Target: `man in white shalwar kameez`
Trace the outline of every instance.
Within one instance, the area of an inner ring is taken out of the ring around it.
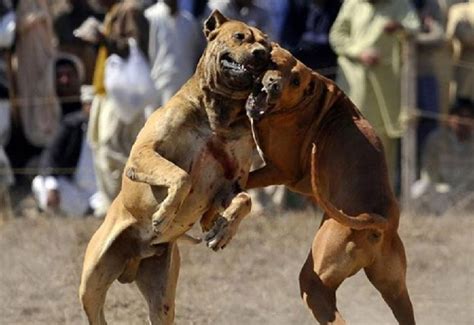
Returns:
[[[150,26],[149,41],[149,58],[151,65],[151,75],[158,92],[157,105],[153,108],[158,108],[166,103],[194,73],[197,62],[203,48],[203,38],[200,26],[192,15],[188,12],[179,10],[177,0],[161,0],[145,11],[145,16],[149,21]]]

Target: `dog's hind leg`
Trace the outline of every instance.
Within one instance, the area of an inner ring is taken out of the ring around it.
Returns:
[[[395,317],[400,324],[407,325],[415,324],[415,321],[413,309],[406,285],[406,258],[403,245],[397,233],[386,245],[381,255],[376,258],[373,264],[365,269],[366,274],[371,282],[381,294],[384,299],[391,309]]]
[[[349,228],[342,226],[333,219],[325,219],[317,233],[313,241],[311,250],[305,263],[301,271],[299,279],[301,296],[319,323],[324,324],[346,324],[337,308],[336,301],[336,290],[344,280],[358,272],[362,267],[367,265],[370,260],[364,253],[364,249],[359,242],[358,238],[362,236],[363,232],[353,230]]]
[[[96,325],[102,325],[106,324],[103,309],[107,291],[114,280],[118,278],[123,271],[127,259],[117,245],[113,244],[102,254],[103,246],[99,244],[100,234],[96,233],[89,244],[86,253],[80,287],[80,299],[84,310],[88,318],[89,324]]]
[[[176,242],[161,245],[167,245],[166,251],[161,255],[148,258],[142,260],[139,267],[136,279],[136,284],[147,302],[149,310],[149,318],[152,325],[160,324],[161,325],[173,324],[175,313],[175,301],[176,287],[179,273],[180,263],[179,251]]]
[[[106,324],[103,309],[107,291],[110,286],[124,271],[128,261],[137,254],[133,250],[135,246],[134,240],[129,231],[136,220],[129,215],[116,201],[114,201],[103,223],[91,238],[86,250],[79,291],[80,299],[90,324]]]
[[[311,251],[299,275],[300,291],[301,296],[307,306],[311,311],[313,315],[320,324],[345,324],[345,322],[338,310],[336,304],[336,290],[345,278],[342,276],[336,277],[332,274],[325,274],[321,268],[315,268],[313,256],[313,252]]]

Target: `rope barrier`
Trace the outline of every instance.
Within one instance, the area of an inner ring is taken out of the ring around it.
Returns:
[[[9,99],[12,104],[19,105],[26,103],[31,103],[33,100],[35,105],[43,104],[44,105],[49,105],[53,100],[57,99],[61,103],[67,103],[80,102],[82,97],[78,96],[67,96],[59,97],[59,96],[55,98],[51,96],[45,97],[14,97]],[[317,72],[323,75],[332,75],[336,74],[339,70],[338,66],[332,66],[319,69],[316,69]],[[461,67],[466,69],[470,69],[474,70],[474,62],[463,61],[459,61],[451,64],[452,67]]]

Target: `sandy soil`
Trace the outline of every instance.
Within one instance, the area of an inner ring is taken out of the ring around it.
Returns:
[[[289,213],[285,216],[275,217],[252,216],[243,223],[237,237],[224,251],[215,254],[203,245],[193,246],[181,245],[182,267],[177,297],[176,324],[314,324],[313,319],[300,301],[297,278],[299,270],[307,255],[312,238],[319,224],[317,214],[310,211],[303,213]],[[49,217],[31,211],[24,216],[16,218],[0,227],[0,324],[84,324],[85,320],[77,298],[77,290],[85,245],[101,221],[93,218],[84,219]],[[402,217],[400,232],[406,246],[409,263],[408,284],[419,324],[474,324],[474,246],[473,242],[474,216],[453,216],[443,218],[411,216]],[[349,324],[396,324],[395,320],[377,292],[361,273],[345,281],[338,291],[338,307]],[[134,286],[115,283],[109,292],[106,307],[106,316],[110,324],[146,324],[146,304]]]

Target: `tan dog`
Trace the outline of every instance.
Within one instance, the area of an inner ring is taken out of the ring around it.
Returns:
[[[372,284],[378,289],[400,323],[405,324],[414,324],[414,316],[405,281],[406,263],[404,248],[397,232],[399,220],[399,207],[390,187],[382,145],[372,128],[354,105],[333,82],[312,71],[294,58],[291,54],[275,45],[272,51],[273,68],[266,72],[261,83],[257,85],[247,104],[248,115],[253,119],[253,129],[267,165],[249,174],[247,189],[283,183],[292,190],[315,198],[325,213],[320,227],[313,241],[312,248],[300,274],[300,290],[303,298],[317,320],[323,324],[344,324],[343,320],[337,309],[335,291],[343,281],[363,268]]]
[[[173,322],[175,293],[180,261],[176,240],[184,234],[204,215],[203,228],[207,230],[214,225],[207,238],[209,246],[214,249],[223,248],[233,236],[241,219],[251,211],[250,197],[240,189],[245,185],[250,167],[253,144],[249,123],[245,113],[245,102],[250,93],[255,75],[263,72],[269,60],[270,46],[263,32],[236,21],[229,21],[218,12],[213,12],[204,24],[204,32],[209,42],[194,75],[168,103],[149,118],[136,140],[125,168],[121,191],[112,204],[103,223],[91,239],[86,252],[80,289],[80,297],[90,324],[105,324],[103,306],[107,290],[115,279],[124,282],[135,281],[148,304],[151,324],[168,324]]]

